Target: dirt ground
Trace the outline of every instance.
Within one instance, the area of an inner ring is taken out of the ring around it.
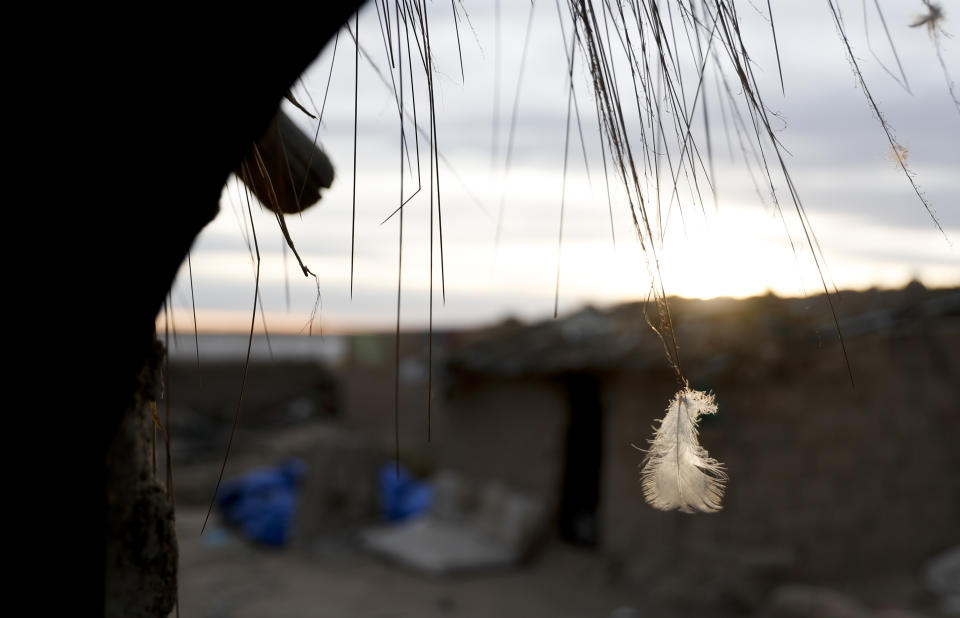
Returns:
[[[182,617],[345,617],[398,618],[411,616],[508,617],[550,616],[555,618],[591,616],[625,618],[643,615],[664,616],[663,611],[637,613],[642,604],[640,592],[609,581],[609,570],[599,555],[559,543],[546,547],[530,565],[512,570],[442,579],[418,575],[382,561],[346,541],[325,543],[309,554],[290,550],[271,551],[255,547],[219,525],[214,518],[200,537],[203,509],[179,509],[177,515],[180,544],[179,609]]]
[[[178,508],[177,523],[180,544],[179,615],[185,618],[329,617],[400,618],[408,617],[505,618],[517,617],[586,618],[692,618],[754,615],[773,616],[812,616],[821,614],[760,611],[756,614],[725,604],[678,603],[667,600],[679,581],[668,586],[652,581],[645,588],[617,577],[602,555],[555,541],[541,550],[530,564],[514,569],[441,578],[416,574],[375,557],[348,539],[333,539],[317,545],[309,552],[294,549],[272,550],[253,545],[220,525],[215,514],[202,537],[203,508]],[[875,609],[830,615],[893,618],[913,618],[941,616],[938,612],[916,608],[917,583],[914,578],[897,577],[837,587]],[[706,581],[683,581],[683,590],[705,588]]]

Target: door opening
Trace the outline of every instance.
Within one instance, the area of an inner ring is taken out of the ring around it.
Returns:
[[[585,547],[596,547],[599,539],[599,519],[598,515],[602,458],[603,420],[601,397],[601,381],[597,376],[585,373],[575,373],[562,376],[567,391],[569,408],[569,422],[567,431],[564,473],[560,507],[559,523],[561,536],[565,541]]]

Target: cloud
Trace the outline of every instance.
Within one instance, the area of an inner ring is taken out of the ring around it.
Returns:
[[[586,75],[579,66],[575,77],[589,176],[575,125],[571,137],[566,190],[563,185],[567,85],[565,52],[554,6],[539,2],[520,93],[511,172],[505,176],[505,155],[527,17],[528,3],[502,3],[500,79],[496,82],[493,10],[487,4],[470,8],[471,27],[460,27],[465,80],[461,85],[459,59],[448,7],[431,15],[432,42],[438,61],[437,94],[445,274],[450,299],[439,320],[460,323],[486,321],[510,312],[543,315],[550,313],[558,258],[561,264],[561,303],[612,302],[643,295],[647,264],[636,246],[630,210],[611,168],[613,226],[618,248],[614,251],[595,112]],[[889,155],[889,144],[857,87],[826,7],[797,3],[774,7],[787,97],[782,96],[768,25],[755,10],[742,11],[743,30],[767,105],[784,120],[774,119],[777,136],[789,151],[787,165],[839,284],[862,287],[899,282],[911,272],[925,272],[942,282],[958,254],[941,236]],[[287,221],[304,261],[318,274],[326,312],[332,319],[389,326],[395,308],[399,218],[381,222],[399,204],[400,130],[394,94],[364,62],[360,67],[357,202],[353,211],[353,50],[348,36],[341,36],[319,138],[336,166],[336,182],[318,206]],[[770,192],[761,182],[759,198],[734,140],[731,161],[719,106],[709,104],[719,208],[715,217],[709,187],[702,187],[704,211],[685,183],[680,190],[682,213],[671,202],[668,183],[661,185],[662,210],[650,202],[648,211],[655,229],[667,220],[672,246],[663,256],[680,255],[676,267],[666,263],[674,289],[692,295],[718,293],[718,279],[697,274],[712,258],[680,242],[705,226],[715,232],[701,237],[718,252],[742,247],[737,264],[755,278],[728,282],[735,293],[761,292],[767,287],[800,290],[787,273],[797,264],[783,222],[761,205]],[[858,9],[845,15],[851,39],[873,93],[905,146],[917,179],[955,244],[960,236],[960,191],[954,177],[960,161],[955,139],[959,123],[927,36],[907,28],[913,9],[898,4],[886,13],[912,87],[909,94],[887,75],[870,54]],[[205,231],[192,252],[197,299],[203,309],[247,311],[252,303],[252,267],[243,234],[243,216],[226,197],[217,221]],[[405,314],[412,323],[424,320],[430,251],[429,148],[421,136],[419,181],[424,191],[406,207],[404,223]],[[263,258],[262,291],[267,312],[286,311],[282,239],[271,217],[257,212],[254,217]],[[293,310],[308,316],[317,286],[300,276],[292,255],[286,256]],[[361,40],[390,81],[375,13],[369,9],[361,19]],[[323,102],[333,50],[327,50],[302,80],[318,107]],[[784,214],[794,242],[803,238],[790,202],[784,201]],[[893,61],[877,28],[870,41],[887,64]],[[414,162],[404,178],[405,197],[418,185]],[[180,307],[189,296],[182,273],[173,297]],[[564,200],[564,252],[558,252],[561,196]],[[693,126],[706,158],[702,118],[697,114]],[[418,121],[426,127],[426,108],[419,80]],[[354,252],[355,297],[349,301],[351,244]],[[439,221],[434,220],[434,262],[439,270]],[[312,133],[317,125],[294,111],[297,122]],[[782,178],[775,174],[779,197],[788,195]],[[708,80],[707,101],[715,101],[716,85]],[[414,152],[412,125],[407,125],[408,150]],[[770,268],[750,268],[751,260],[770,262]],[[623,72],[623,93],[633,91]],[[499,247],[495,242],[503,202]],[[800,279],[810,286],[808,265]],[[653,191],[653,178],[641,179]]]

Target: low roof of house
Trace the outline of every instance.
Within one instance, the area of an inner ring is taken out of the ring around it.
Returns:
[[[465,337],[448,353],[447,369],[455,372],[503,376],[546,375],[578,371],[610,371],[628,369],[670,369],[664,343],[647,321],[657,324],[657,307],[651,303],[629,303],[606,309],[587,307],[568,316],[526,325],[513,319]],[[704,300],[670,298],[669,303],[681,366],[698,365],[701,369],[751,359],[769,363],[776,362],[792,342],[836,343],[836,327],[826,297],[782,298],[770,294],[742,300],[723,298]],[[845,339],[867,335],[897,332],[921,321],[944,316],[960,317],[960,288],[928,290],[916,282],[901,290],[848,292],[830,295]]]

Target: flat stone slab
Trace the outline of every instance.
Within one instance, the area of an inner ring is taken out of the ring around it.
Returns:
[[[476,526],[466,523],[448,523],[426,516],[400,524],[369,529],[362,533],[363,541],[369,549],[402,565],[433,575],[444,575],[456,572],[502,567],[516,563],[522,557],[504,545],[493,541]]]

